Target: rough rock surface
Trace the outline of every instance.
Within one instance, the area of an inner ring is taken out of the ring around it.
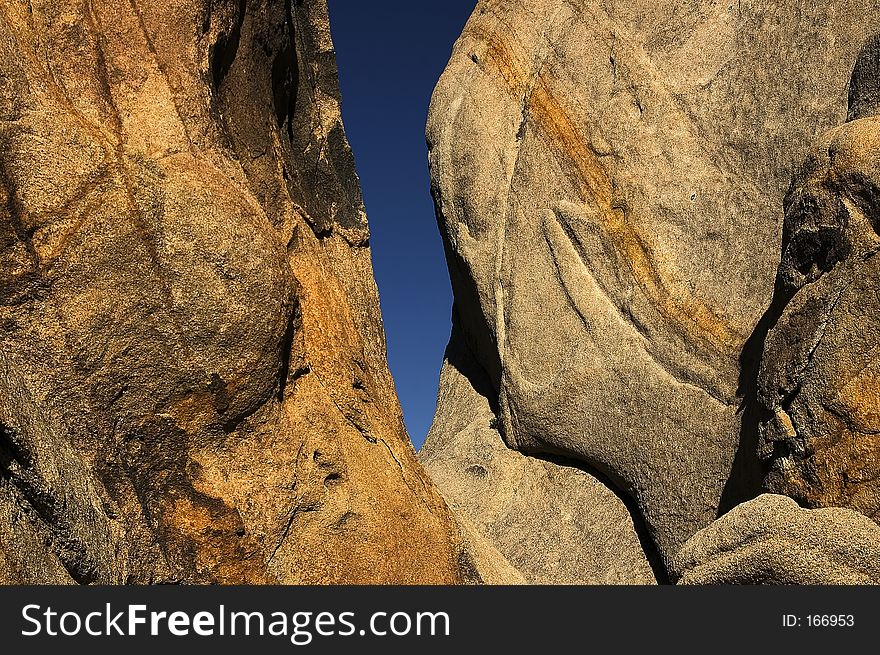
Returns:
[[[760,449],[762,457],[771,462],[765,486],[773,492],[789,495],[808,507],[848,506],[880,522],[880,259],[876,256],[880,250],[880,102],[880,36],[866,45],[857,63],[850,88],[849,122],[820,136],[794,181],[786,199],[784,233],[777,288],[771,312],[780,316],[767,336],[759,380],[762,416]]]
[[[449,511],[417,461],[404,429],[389,372],[360,191],[340,117],[336,72],[325,1],[14,0],[0,3],[0,469],[0,581],[71,583],[175,582],[214,583],[453,583],[476,577]]]
[[[690,539],[676,557],[675,568],[679,584],[880,584],[880,527],[865,517],[849,509],[833,508],[810,510],[799,507],[795,501],[784,496],[765,494],[738,507]]]
[[[758,325],[773,296],[786,188],[817,134],[844,121],[847,113],[847,83],[860,46],[880,28],[880,15],[861,0],[803,4],[771,0],[727,1],[481,0],[468,23],[433,97],[427,131],[433,188],[462,329],[457,336],[474,354],[490,382],[489,401],[507,446],[522,452],[560,455],[585,463],[619,492],[634,499],[667,566],[682,543],[729,508],[758,494],[762,476],[757,456],[756,377],[766,323]],[[441,410],[432,429],[430,462],[459,460],[488,469],[459,438],[461,418]]]
[[[627,507],[605,484],[573,462],[550,458],[529,457],[507,448],[498,431],[486,394],[492,393],[487,378],[460,340],[452,339],[442,371],[437,415],[447,417],[441,434],[430,433],[419,456],[461,522],[474,526],[479,534],[485,535],[528,582],[538,584],[655,584],[657,579],[644,552],[651,542],[637,513],[634,518]]]

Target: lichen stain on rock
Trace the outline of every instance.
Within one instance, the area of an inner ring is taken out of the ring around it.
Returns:
[[[632,214],[615,205],[612,179],[592,148],[589,130],[586,126],[576,124],[553,92],[554,79],[544,68],[543,62],[537,64],[516,54],[503,35],[475,29],[470,35],[485,42],[484,67],[496,72],[507,92],[513,97],[522,99],[524,125],[534,126],[541,137],[560,162],[560,169],[572,180],[579,200],[594,207],[607,236],[607,241],[617,249],[620,264],[629,268],[633,277],[656,308],[677,331],[685,333],[705,347],[735,352],[747,335],[725,321],[710,307],[687,292],[686,286],[662,269],[662,258],[657,256],[649,236],[640,227]]]

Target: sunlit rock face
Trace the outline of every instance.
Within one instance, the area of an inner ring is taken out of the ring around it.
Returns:
[[[326,3],[215,0],[13,1],[0,4],[0,580],[8,582],[451,583],[478,576],[461,551],[458,529],[409,446],[385,358],[384,338],[370,260],[367,225],[351,153],[343,130]]]
[[[784,201],[785,214],[781,254],[773,302],[762,320],[764,346],[758,379],[756,417],[759,421],[759,454],[766,466],[765,488],[780,495],[765,495],[739,506],[688,540],[674,559],[673,576],[680,584],[878,584],[880,572],[876,564],[880,537],[876,523],[880,514],[880,426],[877,366],[878,300],[877,271],[880,164],[880,121],[876,118],[880,96],[880,38],[872,37],[860,52],[850,80],[848,122],[819,136],[794,178]]]
[[[776,299],[781,316],[767,337],[761,368],[759,398],[762,404],[761,456],[769,462],[767,489],[790,496],[810,507],[849,507],[880,521],[880,313],[880,234],[880,123],[877,91],[880,86],[880,37],[865,46],[856,64],[850,88],[849,121],[821,135],[794,180],[786,200],[785,225]]]
[[[753,500],[742,504],[692,537],[674,558],[674,575],[680,585],[756,584],[807,585],[880,584],[880,526],[851,509],[836,507],[816,509],[803,509],[792,499],[781,495],[765,494]]]
[[[760,493],[763,475],[758,452],[758,369],[774,294],[787,188],[819,134],[847,120],[849,76],[862,44],[880,28],[880,16],[865,3],[853,1],[796,7],[784,2],[597,2],[485,0],[479,2],[434,93],[427,130],[434,195],[446,246],[459,326],[449,352],[468,350],[488,383],[480,385],[493,417],[474,426],[460,419],[460,403],[450,399],[456,376],[474,377],[448,357],[437,414],[424,456],[431,472],[442,461],[441,488],[463,514],[478,514],[490,491],[462,472],[478,465],[491,472],[501,451],[473,446],[491,430],[495,441],[524,454],[559,457],[574,462],[621,496],[582,491],[579,521],[600,525],[609,503],[634,501],[629,513],[634,527],[642,520],[666,568],[682,543],[725,511]],[[551,515],[561,510],[539,489],[530,501]],[[534,519],[530,529],[538,533],[556,523]],[[504,532],[503,521],[484,527],[487,532]]]

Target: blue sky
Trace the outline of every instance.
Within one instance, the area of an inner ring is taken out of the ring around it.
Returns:
[[[389,363],[401,401],[409,434],[417,448],[422,445],[434,413],[440,365],[449,335],[452,297],[442,245],[433,211],[427,168],[424,132],[431,93],[450,56],[451,50],[477,0],[376,0],[370,3],[356,0],[329,0],[330,18],[340,74],[344,123],[353,149],[370,222],[372,254],[387,338]]]

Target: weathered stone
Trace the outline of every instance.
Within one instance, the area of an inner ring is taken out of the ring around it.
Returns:
[[[808,507],[848,506],[880,522],[880,284],[880,234],[880,120],[877,103],[880,82],[880,37],[866,45],[855,67],[850,90],[850,122],[821,135],[786,196],[784,232],[777,287],[770,313],[779,318],[767,336],[759,381],[761,409],[761,456],[771,462],[765,485],[769,490],[791,496]]]
[[[783,496],[767,494],[741,505],[690,539],[676,558],[674,567],[679,584],[880,584],[880,527],[856,512],[840,508],[812,510],[802,509],[792,500]]]
[[[462,540],[462,555],[459,561],[466,584],[511,585],[525,585],[530,583],[495,547],[479,530],[459,515],[457,519]]]
[[[645,544],[651,544],[639,515],[631,516],[629,509],[605,484],[575,462],[549,458],[528,457],[506,447],[495,425],[495,416],[486,397],[492,393],[487,377],[459,339],[451,340],[442,371],[437,414],[447,419],[434,425],[419,456],[461,523],[473,525],[478,533],[486,536],[527,581],[537,584],[653,584],[657,581],[645,554]]]
[[[446,505],[424,473],[408,441],[389,373],[362,200],[340,116],[336,72],[325,0],[307,2],[32,0],[0,3],[0,474],[0,581],[13,582],[363,583],[455,583],[475,577],[462,568],[463,540]]]
[[[449,261],[462,342],[470,348],[490,381],[489,401],[507,446],[522,452],[565,456],[601,472],[607,484],[635,501],[666,564],[684,541],[731,507],[758,494],[762,476],[757,456],[756,377],[766,323],[758,325],[772,298],[786,188],[817,134],[843,121],[847,114],[847,84],[859,47],[880,28],[880,14],[859,0],[802,5],[768,0],[736,3],[703,1],[599,2],[484,0],[477,5],[433,97],[427,131],[434,194]],[[431,457],[483,466],[457,438],[459,418],[441,411],[434,421]]]

